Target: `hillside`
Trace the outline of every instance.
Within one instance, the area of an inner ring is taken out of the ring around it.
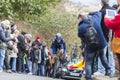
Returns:
[[[89,6],[77,5],[73,3],[68,1],[69,0],[61,0],[63,1],[59,3],[56,7],[52,8],[51,8],[49,13],[41,17],[40,16],[41,22],[38,24],[31,24],[27,22],[23,21],[16,21],[19,29],[21,31],[25,31],[32,34],[33,36],[33,41],[36,35],[40,35],[42,40],[42,41],[46,41],[47,42],[49,47],[50,47],[51,42],[53,38],[56,33],[60,32],[63,36],[64,37],[67,44],[67,49],[69,52],[70,48],[69,44],[74,44],[76,43],[80,45],[80,40],[77,35],[77,26],[78,22],[77,19],[77,15],[81,12],[87,12],[92,11],[99,10],[99,8],[95,6]]]

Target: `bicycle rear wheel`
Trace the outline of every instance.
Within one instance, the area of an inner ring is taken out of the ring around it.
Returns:
[[[57,69],[58,69],[60,63],[58,58],[56,58],[55,61],[54,66],[54,70],[53,77],[55,78],[57,73]]]

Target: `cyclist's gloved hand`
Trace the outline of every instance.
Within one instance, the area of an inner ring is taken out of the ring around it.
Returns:
[[[64,52],[63,48],[62,50],[61,48],[60,53],[63,54]]]

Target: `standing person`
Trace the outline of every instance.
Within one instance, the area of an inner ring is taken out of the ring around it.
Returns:
[[[6,72],[11,73],[12,72],[10,68],[10,61],[9,57],[10,57],[8,52],[11,52],[13,48],[13,45],[8,44],[9,43],[8,41],[7,45],[8,46],[5,54],[4,64],[6,69]],[[16,35],[14,33],[14,32],[16,29],[17,27],[14,22],[11,23],[10,21],[11,29],[6,29],[6,33],[5,31],[6,35],[6,37],[10,37],[11,33],[13,35],[16,37]],[[11,41],[9,42],[13,42],[11,44],[15,42]],[[16,28],[12,28],[15,27],[16,27]]]
[[[110,31],[110,29],[106,27],[105,23],[104,22],[104,17],[106,13],[106,9],[111,9],[112,10],[115,8],[110,7],[108,3],[109,3],[109,0],[101,0],[101,3],[102,7],[100,11],[102,14],[101,25],[104,36],[107,42],[109,43],[109,38],[111,35],[109,35]],[[112,74],[116,73],[115,72],[115,63],[113,55],[113,52],[111,51],[109,46],[111,45],[108,44],[104,49],[106,57],[109,63],[111,71],[112,71]],[[99,72],[105,74],[105,69],[102,65],[99,57],[98,58],[98,74]]]
[[[46,74],[45,75],[46,71],[46,65],[47,55],[48,53],[47,46],[46,42],[43,42],[42,45],[41,54],[39,54],[38,63],[38,69],[40,73],[41,76],[45,76]]]
[[[26,47],[25,43],[26,45],[25,40],[25,34],[28,34],[26,32],[22,31],[21,34],[19,34],[18,38],[17,36],[18,42],[17,46],[18,50],[18,52],[17,63],[18,61],[17,66],[18,66],[17,69],[19,73],[23,72],[23,67],[24,69],[23,64],[23,55],[26,49]]]
[[[4,71],[3,70],[4,61],[5,55],[5,51],[7,47],[6,45],[6,41],[7,42],[11,40],[15,40],[13,38],[15,37],[11,35],[8,37],[6,37],[6,32],[5,34],[6,29],[11,29],[10,21],[6,20],[5,20],[1,22],[0,25],[0,72]]]
[[[26,73],[31,74],[32,74],[31,71],[32,65],[30,59],[30,45],[32,37],[32,35],[30,34],[26,34],[25,37],[26,49],[23,55],[23,58],[24,68],[26,72]]]
[[[118,14],[112,19],[108,16],[105,16],[105,17],[104,21],[106,25],[109,29],[113,30],[114,34],[115,39],[116,38],[120,38],[120,0],[117,0],[117,2],[119,6],[117,10]],[[115,54],[115,65],[116,67],[115,66],[116,72],[116,73],[120,75],[120,52],[116,53]]]
[[[40,50],[42,46],[41,40],[41,37],[39,36],[37,36],[35,40],[32,44],[34,45],[35,43],[37,45]]]
[[[35,40],[32,44],[32,47],[30,53],[32,64],[32,73],[35,75],[39,75],[38,70],[38,64],[39,54],[41,54],[42,45],[40,41],[40,36],[37,36]]]
[[[13,49],[11,54],[10,55],[10,59],[11,63],[9,64],[11,64],[11,68],[12,72],[16,72],[16,68],[17,56],[18,50],[17,45],[17,41],[15,42],[13,42]],[[17,40],[17,39],[16,38],[16,40]]]
[[[101,13],[99,12],[92,12],[94,13],[89,13],[89,15],[93,16],[91,17],[94,23],[93,26],[96,30],[97,32],[98,40],[98,44],[99,48],[96,50],[97,49],[92,49],[87,45],[86,41],[87,41],[85,37],[86,31],[91,25],[90,24],[90,19],[88,18],[84,18],[84,17],[83,15],[79,15],[78,18],[79,22],[78,27],[78,35],[81,39],[82,40],[83,40],[85,45],[84,49],[85,55],[85,69],[86,73],[85,76],[86,80],[92,80],[92,79],[91,75],[93,74],[92,67],[92,66],[94,59],[94,58],[97,53],[100,58],[102,63],[102,64],[105,68],[106,73],[104,74],[109,75],[111,74],[110,68],[108,64],[107,60],[105,56],[104,49],[107,45],[107,41],[105,39],[100,25],[101,19]]]
[[[16,66],[17,58],[18,50],[17,45],[18,41],[17,38],[19,34],[19,31],[17,30],[16,29],[13,33],[14,37],[15,35],[16,41],[17,42],[11,42],[13,43],[13,47],[12,52],[10,55],[10,56],[11,64],[10,62],[11,66],[12,72],[16,72]]]
[[[11,41],[8,42],[9,45],[13,47],[12,48],[11,50],[9,49],[6,51],[8,55],[8,65],[12,66],[11,67],[12,72],[16,72],[16,63],[18,50],[17,45],[18,41],[17,38],[19,34],[19,31],[17,30],[15,30],[13,34],[15,37],[16,41],[15,42]],[[9,72],[9,71],[8,70],[8,72]]]
[[[32,44],[32,47],[30,52],[30,56],[31,58],[30,59],[32,63],[32,71],[33,75],[38,75],[38,64],[39,54],[41,54],[41,50],[39,49],[37,44]]]

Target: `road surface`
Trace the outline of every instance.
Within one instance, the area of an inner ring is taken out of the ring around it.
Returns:
[[[4,72],[0,73],[0,80],[64,80],[62,79],[58,79],[46,77],[37,76],[33,75],[24,74],[14,73],[9,73]],[[94,79],[92,80],[120,80],[120,79],[117,78],[119,77],[109,78],[108,76],[100,75],[98,76],[94,76]],[[84,77],[84,75],[81,79],[81,80],[85,80]],[[69,80],[71,80],[70,78]]]
[[[63,80],[61,79],[56,79],[45,77],[37,76],[25,74],[13,73],[9,73],[3,72],[1,73],[0,74],[0,80]]]

